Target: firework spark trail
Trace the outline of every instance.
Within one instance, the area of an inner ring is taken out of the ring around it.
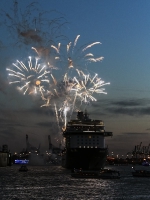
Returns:
[[[57,47],[53,45],[50,46],[55,49],[58,54],[60,53],[59,50],[60,52],[60,47],[61,43],[58,43],[58,47]]]
[[[27,91],[29,91],[29,94],[36,93],[39,91],[43,90],[44,92],[44,84],[45,82],[49,83],[49,79],[48,78],[44,78],[49,74],[50,74],[50,71],[46,71],[46,67],[44,64],[44,66],[37,62],[40,60],[37,58],[35,58],[35,63],[34,67],[32,61],[31,57],[29,57],[28,66],[27,66],[21,61],[17,60],[17,62],[12,64],[12,67],[13,65],[14,69],[7,68],[6,70],[9,71],[10,80],[9,84],[17,84],[17,86],[20,85],[19,88],[20,90],[24,90],[23,94],[26,94]]]
[[[54,103],[54,108],[57,122],[58,128],[60,130],[59,120],[58,115],[57,106],[56,108],[56,103]]]
[[[57,82],[52,73],[51,76],[55,85],[57,85]]]
[[[67,46],[67,54],[69,51],[72,43],[70,41],[69,44]]]
[[[80,36],[81,35],[77,35],[77,37],[75,39],[72,51],[72,55],[74,50],[74,49]]]
[[[67,113],[70,109],[70,108],[67,104],[64,108],[63,112],[64,116],[64,121],[65,119],[64,123],[64,127],[66,130],[67,118]]]
[[[50,99],[46,99],[46,103],[40,106],[41,107],[49,107],[50,105]]]
[[[45,92],[44,86],[39,86],[39,92],[40,90],[42,100],[45,100],[43,92]]]
[[[74,47],[75,47],[80,36],[81,35],[77,35],[77,36],[74,42]]]
[[[35,47],[31,47],[31,49],[32,49],[36,52],[39,57],[40,55],[38,51]]]
[[[72,115],[75,105],[77,95],[77,91],[76,90],[73,102],[72,108],[70,116],[70,121],[72,116]]]
[[[93,46],[97,44],[103,44],[99,42],[95,42],[85,47],[82,51],[83,52],[87,50],[87,49],[92,47]]]
[[[98,58],[94,59],[96,58],[89,58],[86,60],[93,62],[101,61],[105,58],[104,57],[100,57]]]

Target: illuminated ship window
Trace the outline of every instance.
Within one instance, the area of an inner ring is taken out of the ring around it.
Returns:
[[[97,148],[97,146],[94,147]]]
[[[88,137],[91,138],[91,136]]]
[[[85,149],[85,146],[84,147]]]

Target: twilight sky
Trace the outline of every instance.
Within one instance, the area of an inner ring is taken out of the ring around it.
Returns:
[[[100,119],[104,120],[106,127],[106,131],[113,131],[113,137],[105,140],[108,145],[110,152],[112,151],[116,154],[125,154],[130,151],[141,142],[146,146],[150,143],[150,122],[149,124],[150,113],[150,16],[149,12],[150,8],[150,0],[131,0],[121,1],[117,0],[85,0],[37,0],[40,5],[41,12],[45,11],[56,10],[58,16],[63,16],[66,23],[62,26],[61,33],[68,38],[69,41],[73,41],[77,35],[80,35],[77,46],[98,41],[102,43],[91,48],[90,52],[97,56],[104,56],[103,62],[89,63],[88,70],[92,73],[97,73],[103,80],[112,83],[105,87],[108,94],[104,94],[96,95],[97,101],[88,106],[87,109],[92,119]],[[55,117],[50,108],[40,108],[41,100],[38,96],[24,95],[16,90],[15,85],[8,85],[8,74],[6,70],[15,60],[26,59],[30,54],[35,55],[31,49],[31,43],[26,44],[18,36],[17,29],[17,25],[11,21],[9,17],[13,15],[14,8],[11,0],[7,1],[1,0],[0,5],[1,11],[0,30],[0,145],[7,143],[11,151],[21,151],[25,146],[25,135],[28,134],[30,142],[37,147],[40,142],[43,149],[48,147],[47,135],[51,134],[53,143],[56,143],[57,134],[56,129]],[[18,9],[23,13],[28,5],[34,1],[28,0],[19,0]],[[51,13],[51,19],[56,18],[56,13]],[[27,21],[33,15],[27,15]],[[60,39],[57,38],[57,42],[65,42]],[[49,29],[44,31],[49,33]]]

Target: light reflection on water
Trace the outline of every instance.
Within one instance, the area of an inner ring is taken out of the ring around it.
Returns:
[[[72,178],[70,174],[70,170],[66,170],[59,166],[28,166],[29,172],[18,172],[19,166],[11,166],[13,167],[0,168],[0,200],[21,200],[19,199],[28,200],[36,199],[43,200],[105,200],[111,200],[115,199],[122,200],[120,199],[133,200],[141,200],[141,199],[145,200],[150,199],[150,192],[149,188],[150,182],[150,178],[142,178],[132,177],[131,172],[131,166],[118,166],[120,167],[112,166],[108,166],[107,168],[119,170],[121,175],[121,179],[80,179]]]

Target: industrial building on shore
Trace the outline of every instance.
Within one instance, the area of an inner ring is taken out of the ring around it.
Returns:
[[[4,146],[3,144],[1,149],[0,147],[0,167],[12,166],[11,165],[11,154],[9,150],[8,149],[8,145],[4,144]]]

